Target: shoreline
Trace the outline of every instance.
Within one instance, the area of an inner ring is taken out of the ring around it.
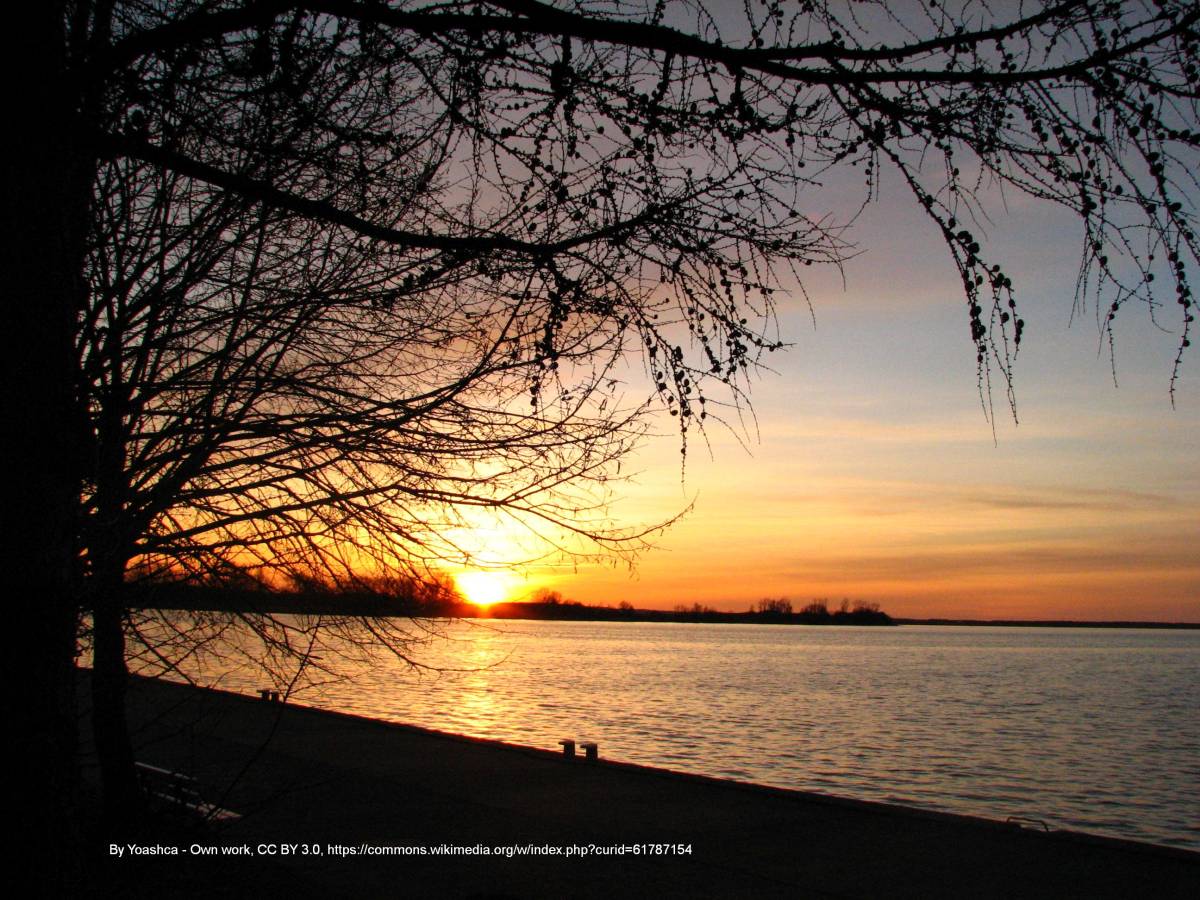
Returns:
[[[569,765],[594,766],[637,773],[646,776],[765,795],[802,803],[825,804],[879,814],[932,820],[1010,832],[1016,828],[1052,837],[1056,840],[1130,849],[1136,852],[1162,853],[1200,862],[1200,851],[1172,845],[1064,828],[1039,829],[1031,825],[1041,820],[1025,817],[996,818],[983,815],[785,787],[602,757],[590,764],[580,751]],[[559,763],[564,761],[562,751],[495,738],[484,737],[300,703],[288,703],[287,708],[345,720],[350,725],[366,725],[397,729],[416,735],[516,753]],[[240,702],[259,703],[259,698],[233,690],[206,687],[192,689],[216,694]],[[176,682],[164,682],[186,687]]]
[[[134,679],[130,712],[147,762],[194,773],[224,806],[245,815],[222,831],[222,840],[429,847],[444,843],[461,847],[688,845],[689,855],[621,855],[568,859],[558,856],[455,856],[454,864],[429,856],[290,859],[286,866],[325,891],[350,879],[366,897],[401,871],[419,878],[412,896],[636,896],[651,882],[663,896],[807,895],[871,896],[1189,896],[1183,885],[1200,883],[1200,853],[1175,847],[1067,831],[1043,832],[992,819],[720,779],[629,763],[570,761],[549,750],[254,698],[242,694]],[[109,864],[114,874],[139,862]],[[229,790],[231,777],[242,769],[245,775]]]

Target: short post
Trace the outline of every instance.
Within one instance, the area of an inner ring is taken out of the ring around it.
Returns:
[[[573,759],[575,756],[575,741],[571,739],[563,739],[558,742],[562,747],[564,758]]]
[[[596,762],[598,759],[598,744],[594,742],[585,742],[580,745],[583,750],[584,750],[587,761],[592,762]]]
[[[280,692],[276,690],[272,690],[270,693],[270,697],[271,701],[276,702],[280,702]]]
[[[271,699],[271,690],[267,688],[259,689],[259,694],[261,699],[265,701]]]

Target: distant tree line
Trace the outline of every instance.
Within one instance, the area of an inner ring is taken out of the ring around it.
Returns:
[[[268,584],[248,573],[197,582],[180,578],[149,579],[129,585],[131,610],[178,610],[264,614],[297,614],[353,616],[412,616],[430,618],[443,616],[463,600],[449,578],[418,579],[400,574],[358,578],[337,583],[319,578],[293,579],[287,589]]]
[[[838,608],[830,611],[828,599],[815,599],[797,611],[789,598],[764,598],[752,604],[747,612],[721,612],[711,607],[696,603],[689,605],[677,604],[672,611],[672,618],[683,621],[773,623],[817,625],[888,625],[895,624],[891,617],[880,609],[880,605],[876,602],[842,600]]]
[[[167,581],[137,585],[134,609],[199,610],[277,614],[408,616],[428,618],[473,618],[483,614],[490,618],[596,621],[672,621],[725,623],[771,623],[821,625],[890,625],[896,622],[874,602],[844,600],[832,611],[827,599],[814,600],[796,611],[788,598],[763,598],[744,612],[722,611],[702,603],[677,604],[670,610],[638,609],[626,599],[614,605],[591,605],[565,598],[560,592],[543,588],[534,592],[527,600],[497,603],[482,608],[464,599],[449,579],[432,582],[401,577],[355,579],[354,583],[296,582],[291,590],[271,589],[246,575],[243,579],[200,584]]]
[[[788,598],[764,598],[751,606],[749,615],[764,621],[783,621],[804,624],[848,624],[853,625],[876,624],[893,624],[891,617],[881,611],[879,602],[851,601],[844,597],[837,609],[830,611],[828,599],[815,599],[796,612]]]

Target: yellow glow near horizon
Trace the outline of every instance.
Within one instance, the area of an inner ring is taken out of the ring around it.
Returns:
[[[486,607],[508,599],[510,584],[510,576],[503,572],[485,571],[469,571],[456,574],[454,578],[457,588],[469,602],[477,606]]]

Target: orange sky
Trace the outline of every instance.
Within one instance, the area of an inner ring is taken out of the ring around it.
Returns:
[[[746,450],[726,431],[711,431],[712,455],[695,443],[681,484],[678,439],[664,415],[659,436],[624,466],[641,474],[623,487],[613,513],[628,524],[663,519],[695,500],[695,509],[641,556],[636,567],[590,565],[535,568],[511,583],[510,595],[544,585],[582,602],[661,607],[698,602],[724,609],[742,609],[763,596],[874,600],[894,615],[918,617],[1200,620],[1200,400],[1200,357],[1190,354],[1172,406],[1168,386],[1178,339],[1173,318],[1156,327],[1142,310],[1129,308],[1118,321],[1117,386],[1091,308],[1071,318],[1079,233],[1069,218],[1027,203],[991,228],[991,250],[1011,275],[1028,329],[1016,369],[1018,426],[998,393],[995,437],[981,408],[966,317],[953,269],[931,230],[904,203],[889,203],[886,194],[854,234],[865,253],[848,265],[845,288],[836,273],[816,273],[810,285],[817,324],[800,303],[785,301],[780,322],[792,349],[769,359],[778,370],[755,383],[752,396],[758,427]]]

